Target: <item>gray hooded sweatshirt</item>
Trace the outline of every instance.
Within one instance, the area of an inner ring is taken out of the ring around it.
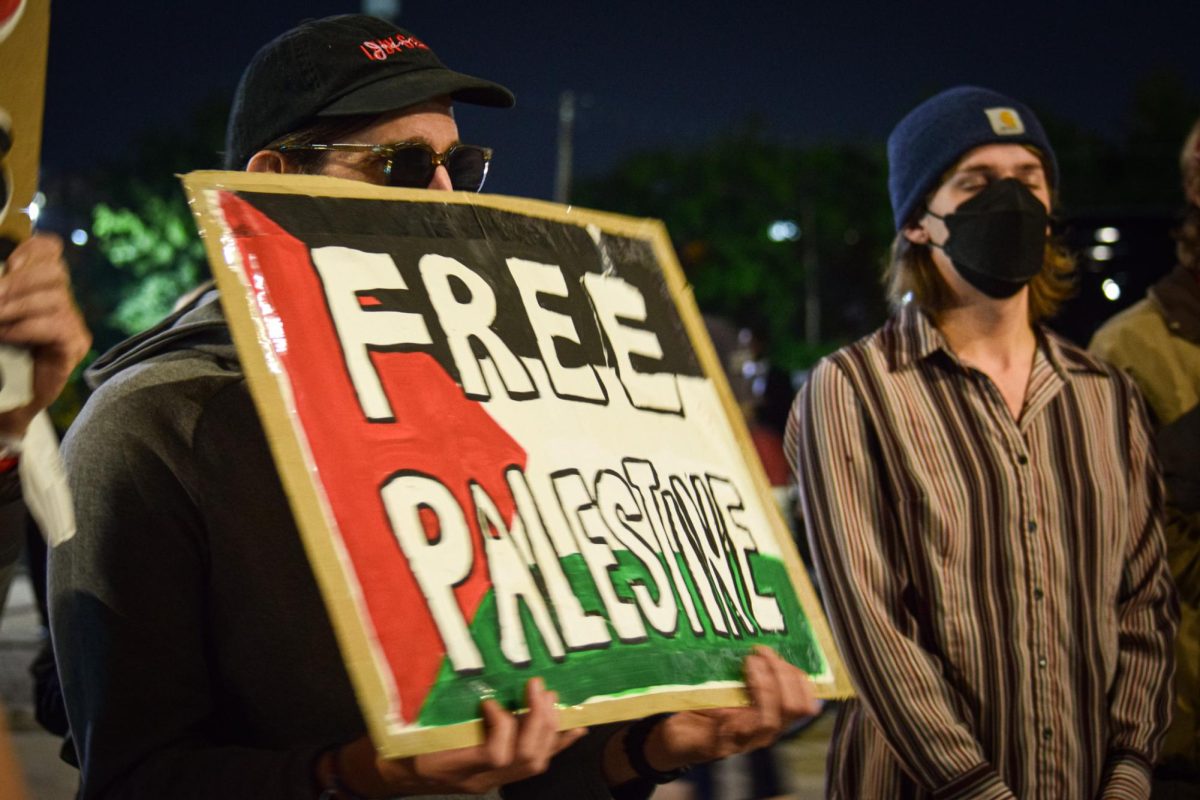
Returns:
[[[75,746],[81,763],[81,799],[198,800],[309,800],[315,797],[312,762],[326,748],[358,738],[366,729],[214,292],[210,291],[154,328],[117,346],[92,365],[87,377],[96,390],[66,438],[64,452],[76,504],[78,535],[51,553],[50,584],[52,633]],[[504,788],[505,797],[609,798],[600,769],[600,754],[611,729],[598,729],[555,759],[546,775]],[[631,797],[648,795],[650,786],[635,782],[619,794]]]

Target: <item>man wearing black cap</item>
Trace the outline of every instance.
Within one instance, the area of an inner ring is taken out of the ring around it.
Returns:
[[[529,712],[518,719],[491,700],[482,704],[486,738],[479,747],[392,761],[375,756],[218,305],[211,291],[97,361],[88,378],[99,387],[73,428],[65,448],[77,502],[78,536],[52,554],[52,625],[73,736],[82,771],[81,798],[341,799],[419,794],[483,793],[504,785],[506,796],[640,797],[684,765],[767,744],[796,717],[815,711],[804,675],[768,651],[748,657],[745,670],[754,703],[750,708],[685,713],[592,731],[557,731],[556,697],[535,678],[526,689]],[[492,151],[460,143],[450,101],[510,107],[513,97],[504,87],[446,69],[423,41],[371,16],[345,16],[305,23],[263,47],[242,77],[228,129],[226,167],[254,171],[309,172],[383,184],[478,191]]]
[[[833,797],[1148,797],[1150,772],[1170,713],[1171,643],[1179,611],[1164,558],[1161,481],[1141,398],[1129,378],[1040,326],[1069,289],[1070,261],[1048,238],[1048,212],[1057,180],[1055,155],[1035,115],[1021,103],[983,88],[959,87],[936,95],[906,115],[889,137],[889,185],[897,232],[888,278],[896,315],[879,331],[821,361],[798,399],[789,424],[789,454],[800,479],[808,528],[833,630],[859,695],[840,715],[828,762],[828,790]]]

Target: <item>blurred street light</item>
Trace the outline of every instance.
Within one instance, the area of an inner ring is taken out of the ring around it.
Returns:
[[[1121,289],[1119,284],[1111,278],[1106,278],[1101,285],[1101,291],[1108,300],[1113,301],[1117,301],[1121,295]]]
[[[46,204],[46,195],[42,192],[38,190],[35,194],[29,205],[24,210],[35,227]]]
[[[801,233],[800,229],[796,222],[792,220],[776,220],[771,223],[768,228],[767,234],[770,241],[775,242],[795,241],[800,238]]]
[[[1115,227],[1107,226],[1096,229],[1094,236],[1096,241],[1105,244],[1113,244],[1119,241],[1121,237],[1120,230]]]

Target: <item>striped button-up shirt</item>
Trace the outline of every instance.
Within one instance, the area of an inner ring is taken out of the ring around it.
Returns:
[[[1054,799],[1149,796],[1149,770],[1170,715],[1171,644],[1179,611],[1163,553],[1161,481],[1140,396],[1127,376],[1042,329],[1022,412],[1016,420],[990,378],[958,360],[925,314],[909,305],[874,334],[820,361],[798,399],[789,422],[787,449],[800,480],[809,535],[836,641],[859,694],[840,717],[829,756],[828,789],[831,797],[1010,797]]]

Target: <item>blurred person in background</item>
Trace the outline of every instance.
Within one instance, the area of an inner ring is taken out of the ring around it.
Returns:
[[[1186,205],[1182,224],[1176,235],[1178,263],[1172,271],[1150,288],[1145,298],[1109,320],[1096,333],[1089,347],[1094,353],[1126,371],[1144,391],[1157,432],[1156,436],[1167,489],[1165,533],[1168,559],[1181,599],[1181,620],[1176,646],[1176,706],[1156,774],[1155,797],[1200,796],[1200,120],[1195,122],[1179,156]]]

